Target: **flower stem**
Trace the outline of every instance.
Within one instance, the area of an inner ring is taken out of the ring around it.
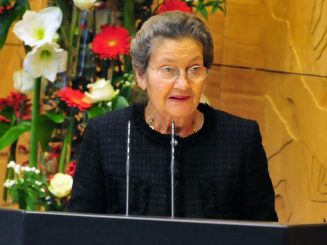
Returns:
[[[17,144],[18,140],[15,140],[11,146],[10,145],[10,150],[8,159],[7,163],[11,162],[9,161],[15,161],[16,163],[16,152]],[[13,179],[14,177],[14,172],[12,168],[6,168],[5,179]],[[3,201],[7,201],[8,194],[8,190],[5,186],[3,190],[3,196],[2,194]]]
[[[79,11],[74,5],[73,9],[73,13],[71,25],[69,40],[68,51],[68,68],[69,74],[75,75],[73,73],[74,68],[73,65],[73,60],[74,56],[73,51],[75,47],[74,43],[76,32],[76,31],[80,30],[77,28],[79,13]],[[77,35],[78,37],[78,32]]]
[[[59,165],[59,169],[58,171],[62,173],[66,168],[67,164],[70,159],[71,150],[71,146],[73,135],[74,122],[74,118],[73,117],[69,117],[68,120],[68,129],[66,134],[64,140],[60,157]]]
[[[131,36],[135,36],[136,31],[135,30],[135,5],[134,0],[124,0],[124,24],[125,28],[129,30]]]
[[[125,27],[129,32],[131,36],[135,36],[136,31],[135,28],[135,5],[134,0],[124,0],[124,8],[123,12],[124,18],[124,25]],[[124,62],[125,72],[127,72],[131,71],[132,67],[131,64],[131,60],[129,56],[125,55],[124,56]]]
[[[39,116],[40,110],[40,99],[41,81],[41,77],[36,79],[35,78],[34,93],[33,98],[31,128],[31,135],[30,148],[29,165],[32,167],[37,167],[38,159],[38,147],[37,130],[36,125],[37,127],[37,121]]]

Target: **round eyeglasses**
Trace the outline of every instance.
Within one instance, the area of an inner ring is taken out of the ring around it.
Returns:
[[[163,66],[156,69],[148,65],[151,69],[155,71],[160,78],[165,82],[169,83],[173,82],[177,80],[181,74],[181,70],[176,67],[172,66]],[[186,69],[185,71],[187,79],[193,82],[197,83],[201,82],[208,76],[209,70],[208,68],[201,66],[196,65]]]

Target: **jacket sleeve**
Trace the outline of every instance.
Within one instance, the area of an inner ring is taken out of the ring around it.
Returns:
[[[74,212],[102,213],[106,213],[106,200],[105,191],[104,176],[101,164],[101,158],[99,142],[99,131],[94,120],[90,120],[84,134],[79,157],[77,163],[77,168],[74,175],[72,195],[68,208],[69,211]]]
[[[268,170],[268,165],[266,155],[262,144],[262,140],[257,122],[253,122],[251,128],[248,139],[247,151],[242,182],[242,193],[241,216],[242,221],[243,220],[277,221],[278,220],[274,205],[274,191]]]

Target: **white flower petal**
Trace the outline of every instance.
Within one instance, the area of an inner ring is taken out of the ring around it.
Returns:
[[[73,0],[74,3],[79,9],[84,10],[88,10],[93,7],[97,5],[97,0]]]
[[[25,70],[35,78],[41,77],[42,75],[42,63],[41,65],[37,56],[39,54],[37,53],[38,49],[36,48],[33,49],[33,50],[26,54],[23,64]]]
[[[7,164],[7,168],[15,168],[16,164],[15,161],[11,161]]]
[[[118,91],[119,90],[115,91],[110,82],[104,79],[99,79],[94,83],[88,84],[87,87],[88,87],[90,92],[85,92],[87,102],[88,100],[89,102],[90,103],[96,103],[100,101],[108,101],[112,99],[117,95]]]
[[[10,188],[17,183],[16,182],[15,180],[7,179],[4,184],[4,185],[6,188]]]
[[[58,7],[47,7],[49,8],[42,9],[39,13],[40,16],[45,20],[49,21],[51,23],[46,23],[48,24],[46,25],[51,24],[51,28],[55,29],[56,30],[59,28],[62,22],[63,16],[61,9]]]
[[[56,74],[65,70],[67,59],[67,52],[62,49],[60,49],[58,44],[54,43],[47,43],[41,46],[37,46],[30,52],[26,56],[24,62],[24,69],[28,72],[35,78],[43,76],[50,81],[54,82],[56,78]]]
[[[73,179],[70,175],[61,173],[58,173],[51,179],[49,189],[51,193],[55,196],[59,198],[65,197],[69,195],[71,191],[73,183]]]
[[[60,8],[56,7],[50,7],[44,9],[37,13],[33,11],[26,11],[21,21],[19,21],[14,25],[13,31],[19,39],[21,39],[26,45],[33,46],[41,45],[47,42],[51,42],[55,36],[57,31],[61,24],[63,16]]]
[[[21,168],[20,165],[15,165],[14,170],[15,173],[18,174],[21,172]]]
[[[34,86],[34,80],[33,76],[24,70],[22,69],[23,70],[16,71],[13,76],[14,84],[14,88],[22,93],[27,93],[33,90]]]

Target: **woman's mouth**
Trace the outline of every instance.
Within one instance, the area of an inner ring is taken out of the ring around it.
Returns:
[[[186,101],[191,97],[189,96],[170,96],[169,99],[176,102],[182,102]]]

